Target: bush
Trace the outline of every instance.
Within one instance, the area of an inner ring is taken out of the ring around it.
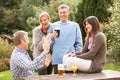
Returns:
[[[110,10],[112,14],[110,20],[110,26],[104,29],[106,30],[104,31],[107,36],[108,51],[108,54],[113,61],[114,62],[118,64],[120,64],[120,43],[119,45],[120,41],[120,14],[119,16],[120,12],[119,9],[120,11],[120,1],[114,0],[114,2],[113,6],[109,8],[109,12]]]
[[[0,46],[1,44],[0,51],[0,71],[7,70],[9,69],[9,64],[10,56],[12,52],[14,47],[13,44],[8,44],[8,42],[3,40],[3,39],[0,38]]]
[[[119,58],[120,54],[120,43],[119,45],[120,39],[120,27],[119,26],[115,26],[114,24],[114,26],[112,25],[109,27],[104,29],[104,31],[107,37],[107,38],[108,52],[109,53],[107,53],[114,63],[115,62],[119,62],[120,60],[120,56]]]

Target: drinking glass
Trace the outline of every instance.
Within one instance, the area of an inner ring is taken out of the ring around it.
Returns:
[[[63,77],[64,69],[64,65],[62,64],[58,64],[58,75],[59,77]]]
[[[78,66],[74,65],[72,67],[71,65],[71,69],[74,73],[73,74],[73,76],[76,76],[77,67]]]

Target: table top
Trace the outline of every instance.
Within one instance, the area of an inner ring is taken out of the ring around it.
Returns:
[[[62,77],[58,77],[58,75],[57,74],[49,75],[42,75],[38,76],[24,77],[19,79],[22,80],[120,80],[120,72],[118,71],[106,70],[104,70],[100,73],[87,74],[83,73],[76,73],[76,76],[73,76],[73,73],[65,73],[67,74]]]

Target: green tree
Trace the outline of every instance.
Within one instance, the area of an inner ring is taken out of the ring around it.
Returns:
[[[111,3],[112,5],[112,0],[83,0],[83,2],[81,3],[79,3],[78,8],[78,10],[76,14],[76,21],[79,23],[82,30],[83,36],[84,39],[85,35],[84,29],[82,24],[84,19],[89,16],[94,16],[99,17],[97,18],[101,21],[99,22],[108,22],[108,20],[109,22],[108,17],[110,17],[111,13],[107,11],[108,7],[110,7]]]
[[[19,3],[21,3],[21,0],[0,0],[0,7],[9,8],[9,9],[18,8]]]
[[[19,23],[18,25],[19,22],[17,18],[18,17],[19,9],[18,11],[19,5],[21,2],[21,0],[7,0],[3,1],[5,0],[0,0],[0,34],[13,34],[11,33],[15,31],[13,30],[17,27],[19,27]]]
[[[32,30],[32,28],[28,26],[28,24],[26,22],[29,17],[33,17],[35,14],[35,10],[33,10],[33,7],[36,6],[40,8],[41,10],[42,6],[43,6],[49,3],[49,0],[0,0],[0,34],[11,34],[15,32],[17,30],[21,30],[19,29],[23,30],[28,31],[28,32]]]

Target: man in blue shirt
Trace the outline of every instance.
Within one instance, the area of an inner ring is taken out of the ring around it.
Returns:
[[[28,37],[28,33],[24,31],[20,30],[20,31],[15,32],[14,37],[14,42],[15,48],[12,53],[10,61],[10,69],[12,72],[12,73],[14,80],[18,80],[19,77],[23,77],[32,76],[34,75],[34,71],[42,68],[45,66],[45,67],[49,67],[48,66],[51,60],[51,55],[47,53],[49,53],[50,46],[48,37],[45,38],[43,44],[43,49],[44,51],[36,58],[32,61],[29,55],[28,54],[27,50],[28,48],[29,39]]]
[[[70,21],[68,19],[70,13],[69,8],[70,7],[64,4],[62,6],[61,4],[58,8],[58,12],[60,20],[61,21],[58,21],[52,24],[49,30],[49,31],[51,34],[52,32],[51,37],[53,41],[53,47],[52,60],[52,64],[54,68],[55,73],[57,73],[57,66],[58,64],[62,64],[63,63],[62,59],[63,61],[63,57],[66,53],[67,54],[71,52],[80,52],[82,48],[82,38],[81,31],[79,26],[76,22]],[[55,30],[56,28],[60,29],[60,33],[58,38],[58,34],[56,34]]]

